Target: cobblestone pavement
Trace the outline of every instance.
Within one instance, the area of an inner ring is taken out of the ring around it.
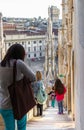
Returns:
[[[75,125],[74,121],[72,121],[70,117],[69,117],[65,111],[64,115],[58,115],[57,112],[57,108],[52,108],[50,107],[44,111],[44,116],[42,117],[33,117],[33,119],[28,122],[27,125],[27,130],[75,130]]]

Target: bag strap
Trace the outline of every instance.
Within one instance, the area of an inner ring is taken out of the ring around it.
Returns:
[[[16,63],[17,61],[15,59],[13,66],[13,84],[15,84],[16,80],[16,72],[17,74]]]

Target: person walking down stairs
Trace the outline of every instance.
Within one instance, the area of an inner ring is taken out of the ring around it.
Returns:
[[[47,94],[50,96],[51,102],[51,106],[54,108],[56,104],[56,98],[54,97],[56,97],[54,89],[54,87],[52,87],[52,90]]]
[[[66,92],[66,88],[63,84],[60,79],[57,78],[55,82],[54,88],[55,90],[56,98],[58,106],[58,114],[63,114],[63,102],[64,96]]]

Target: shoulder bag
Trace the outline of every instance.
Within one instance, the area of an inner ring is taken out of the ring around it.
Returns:
[[[8,87],[9,92],[11,101],[14,114],[14,118],[18,120],[22,118],[26,113],[36,105],[36,100],[35,102],[34,95],[32,89],[31,84],[28,79],[24,76],[21,80],[17,81],[16,80],[17,69],[16,68],[16,62],[18,61],[15,61],[13,67],[13,83],[9,86]]]

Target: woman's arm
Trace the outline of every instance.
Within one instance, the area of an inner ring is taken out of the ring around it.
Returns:
[[[47,94],[50,95],[52,94],[52,91],[51,91]]]

